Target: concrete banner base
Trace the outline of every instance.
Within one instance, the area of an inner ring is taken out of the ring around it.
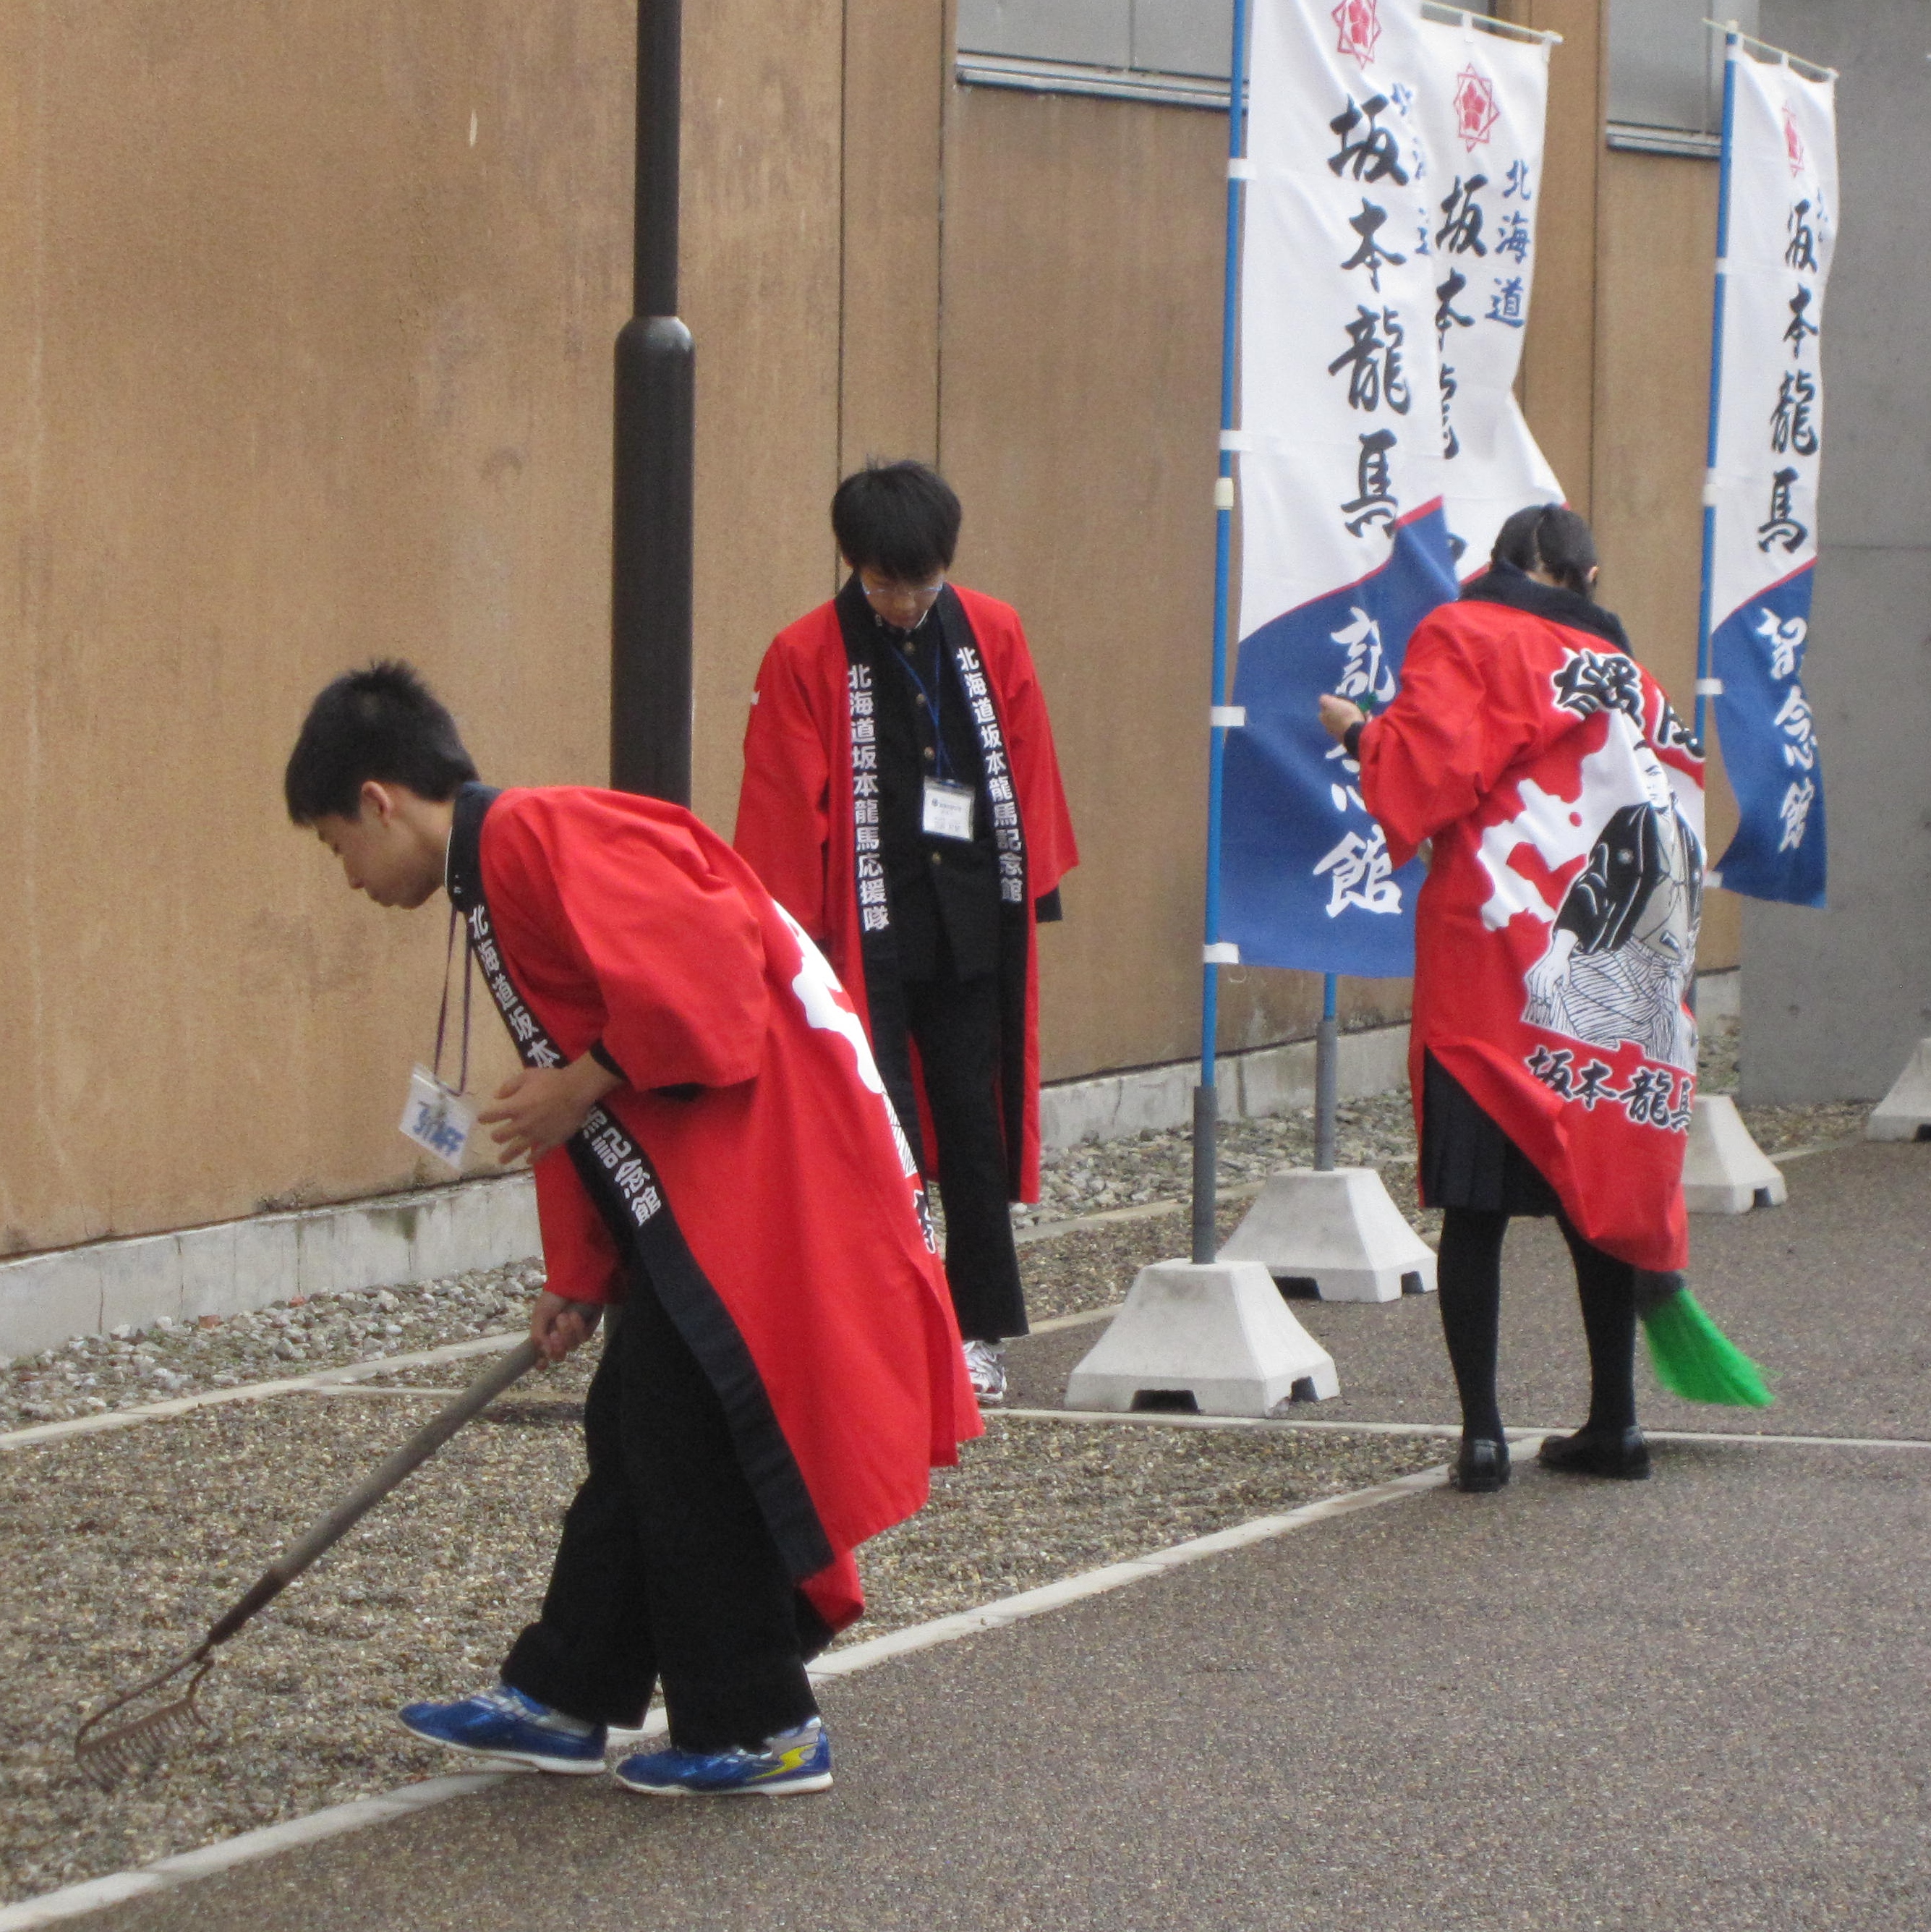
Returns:
[[[1931,1038],[1919,1041],[1912,1058],[1886,1095],[1867,1119],[1866,1137],[1876,1140],[1931,1140]]]
[[[1685,1202],[1690,1213],[1740,1214],[1758,1208],[1783,1205],[1788,1198],[1787,1185],[1781,1171],[1759,1150],[1729,1095],[1698,1095],[1688,1134],[1684,1172]]]
[[[1340,1392],[1333,1360],[1303,1328],[1285,1304],[1265,1266],[1251,1262],[1198,1264],[1171,1260],[1141,1269],[1121,1310],[1070,1377],[1065,1403],[1070,1408],[1122,1412],[1189,1396],[1201,1414],[1261,1418],[1287,1399],[1330,1400]]]
[[[1331,1171],[1288,1169],[1272,1175],[1238,1228],[1219,1252],[1221,1262],[1258,1262],[1282,1287],[1309,1283],[1321,1300],[1379,1303],[1398,1300],[1402,1294],[1430,1292],[1436,1287],[1436,1257],[1396,1208],[1375,1169],[1339,1167]]]

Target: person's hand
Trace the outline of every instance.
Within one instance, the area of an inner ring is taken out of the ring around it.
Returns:
[[[622,1083],[618,1077],[589,1054],[565,1067],[523,1069],[498,1090],[493,1106],[479,1113],[479,1123],[496,1126],[492,1138],[502,1149],[499,1163],[505,1166],[526,1153],[533,1160],[561,1144],[581,1127],[591,1110],[604,1096]]]
[[[600,1306],[565,1298],[546,1290],[540,1292],[531,1312],[529,1335],[543,1360],[548,1364],[557,1364],[589,1339],[598,1326],[602,1313]]]
[[[1357,723],[1366,722],[1366,713],[1357,705],[1348,700],[1325,692],[1318,698],[1321,722],[1332,738],[1338,741],[1343,740],[1348,730]]]

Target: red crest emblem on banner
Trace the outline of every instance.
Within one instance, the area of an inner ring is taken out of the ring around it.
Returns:
[[[1471,66],[1464,68],[1458,76],[1453,101],[1456,111],[1457,133],[1468,153],[1490,140],[1490,130],[1501,116],[1492,83]]]
[[[1364,68],[1372,62],[1382,28],[1378,18],[1378,0],[1339,0],[1330,16],[1338,29],[1337,53],[1354,56]]]
[[[1783,116],[1787,155],[1793,178],[1801,174],[1807,163],[1807,154],[1791,109],[1786,105],[1783,110]]]

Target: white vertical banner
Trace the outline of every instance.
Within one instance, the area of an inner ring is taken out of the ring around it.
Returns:
[[[1396,872],[1359,791],[1357,766],[1318,725],[1318,695],[1336,690],[1375,709],[1393,696],[1408,636],[1426,612],[1457,595],[1456,536],[1474,574],[1507,514],[1561,494],[1522,422],[1511,390],[1528,320],[1546,90],[1546,45],[1425,23],[1417,0],[1254,0],[1240,308],[1240,644],[1233,696],[1246,716],[1226,744],[1220,933],[1251,963],[1386,977],[1412,970],[1412,906],[1420,867]]]
[[[1240,632],[1243,639],[1279,614],[1385,568],[1399,529],[1428,513],[1441,494],[1432,278],[1422,177],[1427,170],[1415,106],[1420,18],[1411,0],[1258,0],[1254,9],[1241,285],[1240,479],[1243,548]]]
[[[1732,49],[1727,141],[1727,259],[1718,265],[1723,308],[1715,380],[1717,436],[1706,500],[1714,510],[1708,560],[1711,668],[1723,687],[1716,704],[1724,765],[1739,804],[1739,829],[1717,866],[1723,886],[1756,897],[1816,906],[1825,903],[1826,862],[1822,774],[1812,712],[1802,682],[1814,577],[1824,402],[1820,350],[1826,284],[1837,233],[1838,206],[1833,79],[1807,79],[1786,64],[1762,62]]]
[[[1444,454],[1444,508],[1458,573],[1465,582],[1486,568],[1495,536],[1508,516],[1528,503],[1562,501],[1561,487],[1528,429],[1516,396],[1535,266],[1551,50],[1547,41],[1519,40],[1477,29],[1466,15],[1455,26],[1423,19],[1419,32],[1424,65],[1419,96],[1428,170],[1424,182],[1430,232]]]

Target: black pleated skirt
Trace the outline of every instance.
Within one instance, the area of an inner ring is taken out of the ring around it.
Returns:
[[[1558,1198],[1546,1178],[1503,1130],[1430,1054],[1425,1056],[1420,1182],[1423,1203],[1429,1207],[1466,1208],[1531,1216],[1550,1216],[1561,1211]]]

